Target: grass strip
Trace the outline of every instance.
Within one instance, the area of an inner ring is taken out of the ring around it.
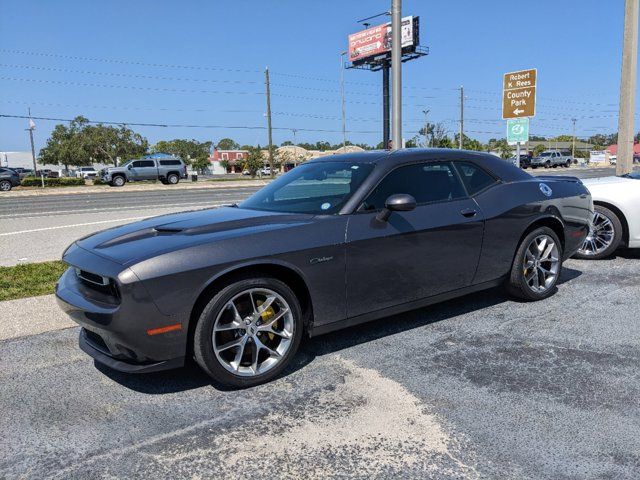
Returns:
[[[49,261],[51,262],[21,264],[9,267],[0,267],[0,301],[50,294],[54,293],[55,283],[68,266],[61,261]]]

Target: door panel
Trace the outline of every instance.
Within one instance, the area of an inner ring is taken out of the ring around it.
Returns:
[[[483,217],[479,207],[472,198],[461,199],[423,205],[410,212],[393,212],[386,223],[376,220],[376,212],[355,214],[350,218],[347,230],[347,300],[348,316],[351,317],[460,288],[470,285],[478,265],[483,235]]]

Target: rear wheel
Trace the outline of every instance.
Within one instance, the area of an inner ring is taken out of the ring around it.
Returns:
[[[264,277],[241,280],[224,288],[211,299],[202,312],[195,329],[193,344],[195,358],[200,367],[217,382],[230,386],[242,388],[257,385],[273,379],[284,369],[296,353],[302,337],[303,329],[302,312],[296,296],[286,284],[274,278]]]
[[[9,191],[12,189],[12,185],[10,181],[6,180],[1,180],[0,183],[0,191]]]
[[[615,213],[609,209],[603,206],[595,205],[594,210],[594,214],[589,232],[582,245],[574,256],[575,258],[586,259],[601,259],[612,255],[621,243],[623,230],[621,221]]]
[[[173,173],[172,173],[167,176],[167,183],[173,185],[177,184],[179,181],[179,177],[177,174]]]
[[[562,246],[557,236],[553,230],[547,227],[539,227],[528,234],[521,242],[515,255],[507,285],[508,292],[519,298],[531,301],[539,300],[549,297],[555,292],[556,284],[562,268]]]
[[[570,161],[572,160],[567,160],[564,166],[567,168],[571,167],[572,162]]]

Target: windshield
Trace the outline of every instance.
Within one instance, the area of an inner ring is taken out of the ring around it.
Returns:
[[[297,167],[275,180],[240,204],[240,208],[280,212],[317,214],[337,214],[373,169],[374,164],[338,162],[312,162]]]
[[[627,174],[621,175],[624,177],[634,179],[639,179],[640,181],[640,170],[636,170]]]

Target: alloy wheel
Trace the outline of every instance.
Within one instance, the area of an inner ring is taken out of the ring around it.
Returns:
[[[525,281],[528,286],[533,292],[540,293],[547,291],[554,286],[558,276],[560,263],[558,246],[551,236],[543,234],[534,238],[530,243],[525,251],[525,255],[523,265],[523,273]]]
[[[291,309],[282,296],[271,290],[264,288],[252,288],[236,295],[228,301],[218,314],[214,324],[212,336],[214,353],[222,366],[228,371],[239,376],[254,376],[265,373],[275,367],[287,353],[292,343],[295,325]]]
[[[11,183],[8,181],[4,181],[0,182],[0,190],[3,191],[7,191],[11,190]]]
[[[578,252],[583,255],[588,256],[594,256],[599,254],[609,248],[613,241],[615,236],[615,232],[613,224],[611,220],[600,212],[596,211],[593,217],[592,223],[590,227],[589,232]]]

